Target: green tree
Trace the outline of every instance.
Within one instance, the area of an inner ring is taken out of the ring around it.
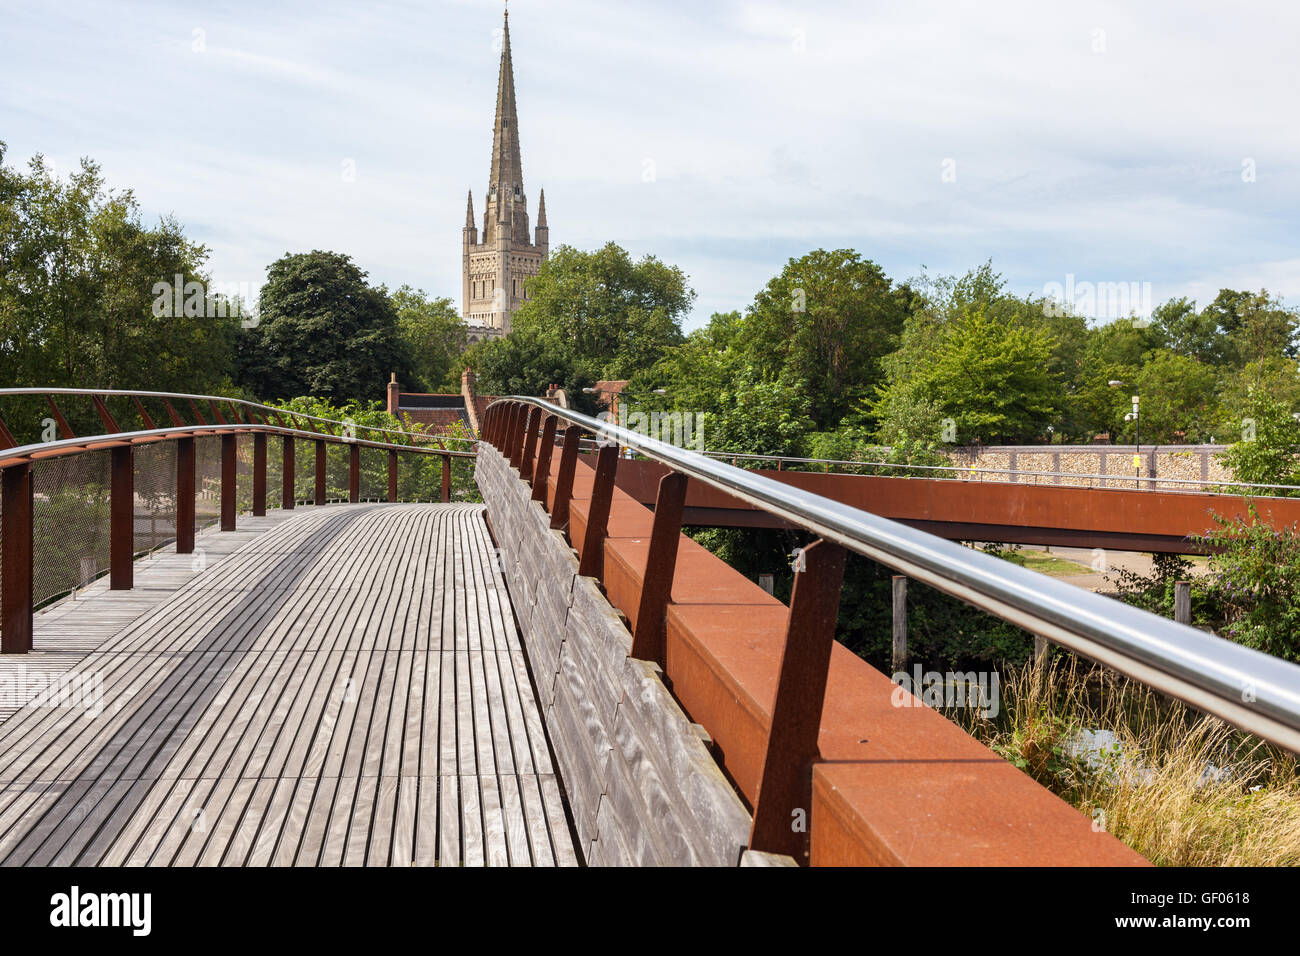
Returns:
[[[488,392],[539,394],[551,383],[563,386],[578,399],[582,388],[602,379],[624,379],[652,366],[668,349],[682,342],[681,321],[696,297],[681,270],[648,255],[637,262],[620,246],[612,243],[589,253],[565,245],[555,249],[527,285],[528,297],[513,316],[511,336],[481,343],[467,354],[478,375],[481,389]]]
[[[898,337],[914,299],[910,288],[895,288],[880,267],[851,250],[816,250],[789,262],[756,296],[745,318],[745,345],[756,365],[772,370],[772,375],[790,382],[806,395],[814,429],[834,428],[883,379],[882,360],[897,347]]]
[[[875,409],[883,421],[882,440],[898,427],[901,407],[914,409],[922,396],[953,422],[960,443],[987,443],[1017,442],[1041,438],[1049,424],[1059,415],[1061,400],[1060,384],[1047,368],[1056,342],[1047,331],[999,323],[980,309],[976,309],[941,327],[930,351],[917,359],[909,378],[895,378],[879,391]]]
[[[3,164],[5,145],[0,142],[0,380],[10,384],[148,389],[215,393],[230,390],[233,370],[231,348],[239,324],[223,302],[208,294],[209,279],[203,268],[208,249],[186,239],[178,222],[166,217],[153,227],[144,225],[132,191],[108,189],[97,165],[87,158],[65,179],[54,176],[38,154],[25,173]],[[193,314],[170,315],[157,308],[156,283],[174,283],[176,274],[202,288]],[[43,404],[27,413],[11,411],[11,425],[30,440],[44,412]],[[75,429],[100,427],[88,405],[69,403],[65,410]]]
[[[1147,443],[1197,443],[1212,440],[1216,429],[1221,428],[1222,412],[1217,399],[1218,376],[1215,369],[1192,357],[1161,349],[1152,354],[1135,377],[1140,397],[1140,434]],[[1124,390],[1123,398],[1131,398]]]
[[[1249,517],[1228,519],[1216,516],[1216,527],[1201,539],[1211,553],[1208,589],[1225,622],[1220,629],[1222,636],[1287,660],[1300,661],[1300,537],[1294,524],[1280,531],[1260,520],[1254,503],[1249,507]]]
[[[285,398],[300,395],[317,395],[339,404],[381,392],[393,371],[401,382],[417,379],[411,355],[403,345],[396,308],[383,288],[367,285],[366,276],[345,254],[315,250],[311,253],[286,255],[269,266],[267,281],[260,294],[260,324],[246,331],[240,340],[241,383],[263,398]]]
[[[1248,396],[1240,418],[1241,439],[1217,457],[1232,473],[1236,481],[1247,483],[1300,485],[1300,467],[1295,456],[1300,448],[1300,422],[1295,419],[1286,405],[1267,393],[1257,390]]]
[[[466,348],[466,327],[452,301],[446,297],[430,298],[423,291],[404,284],[391,295],[398,318],[398,326],[403,344],[411,359],[417,379],[416,385],[426,391],[459,392],[460,359]]]

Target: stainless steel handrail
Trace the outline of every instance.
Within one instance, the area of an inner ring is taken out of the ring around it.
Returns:
[[[475,458],[476,452],[433,448],[423,445],[395,444],[287,428],[280,425],[240,424],[197,425],[105,434],[29,444],[0,450],[0,460],[10,461],[38,454],[44,459],[58,457],[60,452],[75,454],[95,450],[95,446],[106,446],[151,437],[159,438],[182,437],[199,432],[206,434],[229,432],[261,432],[297,438],[418,454],[459,458]]]
[[[35,396],[60,395],[75,395],[91,397],[115,396],[145,398],[180,399],[211,402],[224,402],[283,415],[295,416],[310,421],[333,425],[346,426],[348,423],[316,416],[303,412],[263,404],[233,397],[183,393],[118,389],[94,389],[55,387],[43,388],[22,387],[18,388],[0,388],[0,397],[24,395]],[[355,427],[381,433],[424,439],[432,438],[444,441],[475,442],[473,438],[452,437],[421,432],[411,432],[353,423]]]
[[[498,399],[531,405],[620,445],[626,446],[675,470],[777,516],[1056,643],[1105,664],[1161,692],[1177,698],[1289,750],[1300,752],[1300,670],[1299,666],[907,526],[597,419],[528,396]]]

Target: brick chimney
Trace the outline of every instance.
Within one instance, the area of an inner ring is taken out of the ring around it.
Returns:
[[[464,402],[466,415],[471,429],[476,436],[480,430],[475,400],[475,376],[471,368],[467,366],[462,374],[461,383],[461,392]]]
[[[394,416],[398,416],[400,401],[400,387],[397,381],[395,372],[391,374],[390,381],[387,386],[387,411]]]

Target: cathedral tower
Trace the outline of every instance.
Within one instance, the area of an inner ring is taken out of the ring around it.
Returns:
[[[540,196],[536,234],[531,232],[523,181],[507,10],[503,33],[490,174],[480,234],[474,218],[472,189],[468,198],[463,238],[463,318],[468,326],[471,341],[510,333],[512,315],[526,298],[525,281],[536,275],[547,255],[549,242],[544,193]]]

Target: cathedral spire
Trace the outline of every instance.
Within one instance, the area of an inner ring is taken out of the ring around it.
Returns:
[[[472,189],[468,191],[467,200],[467,208],[465,228],[470,229],[474,228],[474,220],[472,194]]]
[[[493,146],[489,192],[494,185],[507,196],[511,196],[516,188],[522,195],[523,187],[514,82],[507,8],[504,23],[493,141]]]
[[[547,228],[546,211],[544,187],[540,192],[537,226],[539,228]]]

